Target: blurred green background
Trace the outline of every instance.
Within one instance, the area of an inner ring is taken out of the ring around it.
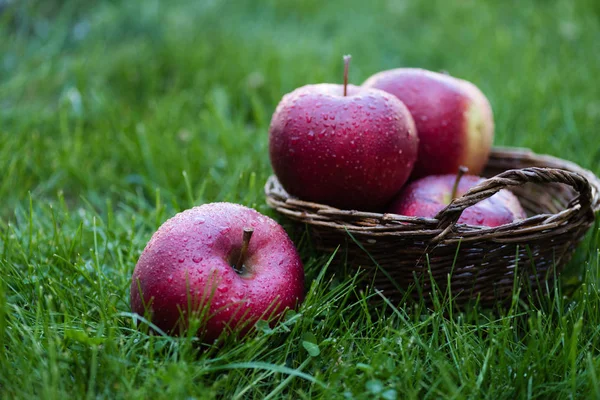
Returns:
[[[153,193],[157,186],[173,200],[182,199],[185,192],[181,171],[187,171],[197,196],[207,200],[235,199],[220,188],[235,184],[239,174],[254,170],[262,181],[270,171],[265,144],[271,113],[283,94],[310,82],[342,82],[342,54],[353,54],[350,81],[359,84],[376,71],[403,66],[442,70],[476,83],[490,99],[495,113],[497,145],[523,146],[579,162],[583,166],[600,172],[600,157],[597,127],[600,122],[600,99],[596,73],[600,70],[600,7],[596,1],[523,1],[483,2],[470,0],[440,1],[182,1],[159,2],[159,0],[86,2],[42,1],[5,2],[1,19],[0,62],[1,170],[0,195],[12,206],[30,191],[36,196],[51,197],[60,189],[69,197],[99,192],[119,197],[123,192],[140,189]]]

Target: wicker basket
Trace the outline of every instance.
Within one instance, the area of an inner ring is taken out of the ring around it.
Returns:
[[[330,252],[339,247],[344,250],[349,265],[366,270],[368,281],[394,302],[411,296],[415,299],[424,298],[428,304],[431,300],[432,277],[440,290],[450,293],[457,305],[477,299],[484,307],[511,299],[516,282],[526,283],[530,289],[537,290],[552,281],[570,259],[576,247],[595,220],[595,214],[600,208],[600,180],[592,173],[571,162],[545,155],[538,155],[526,149],[494,148],[483,174],[487,179],[453,202],[433,219],[343,210],[290,197],[273,175],[266,183],[265,190],[267,203],[280,213],[293,220],[308,226],[317,249]],[[479,227],[455,223],[463,210],[504,188],[509,188],[519,198],[529,217],[524,220],[494,228]],[[515,281],[515,270],[519,279]]]

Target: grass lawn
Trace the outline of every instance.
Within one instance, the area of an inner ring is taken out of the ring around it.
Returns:
[[[331,254],[314,253],[305,237],[294,236],[305,264],[308,296],[300,311],[273,329],[263,326],[255,336],[242,342],[227,341],[221,348],[199,349],[194,339],[151,336],[143,325],[138,329],[129,307],[129,287],[133,268],[150,235],[175,212],[211,201],[239,202],[281,220],[264,202],[263,184],[271,172],[267,149],[267,132],[271,114],[282,95],[306,83],[342,81],[342,54],[353,54],[349,81],[358,83],[380,70],[406,65],[446,71],[476,83],[490,99],[495,113],[497,145],[521,146],[565,158],[600,174],[600,85],[600,4],[596,1],[448,1],[360,0],[168,1],[143,0],[81,1],[0,1],[0,248],[0,397],[5,398],[326,398],[402,399],[443,398],[543,399],[600,398],[600,317],[598,224],[590,233],[567,268],[568,278],[551,299],[540,305],[523,301],[501,311],[475,309],[449,315],[446,306],[370,309],[365,295],[360,295],[352,277],[321,275]]]

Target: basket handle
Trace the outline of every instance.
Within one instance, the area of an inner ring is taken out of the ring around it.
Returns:
[[[454,226],[465,209],[485,199],[490,197],[502,189],[509,187],[522,185],[529,182],[542,184],[545,183],[562,183],[573,187],[578,194],[571,202],[571,206],[578,202],[582,210],[588,209],[590,210],[585,212],[591,212],[592,193],[590,184],[587,179],[577,173],[561,169],[549,168],[531,167],[527,168],[508,170],[488,179],[473,187],[461,197],[455,199],[446,207],[437,214],[435,218],[439,221],[438,228],[444,232]]]

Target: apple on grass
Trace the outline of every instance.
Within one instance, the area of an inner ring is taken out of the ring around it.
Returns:
[[[415,122],[419,140],[418,158],[411,179],[416,179],[427,175],[456,174],[460,165],[466,166],[473,175],[479,175],[487,162],[493,141],[494,126],[492,109],[485,95],[473,83],[444,74],[416,68],[400,68],[380,72],[372,76],[363,83],[363,87],[381,89],[394,95],[407,106]]]
[[[304,273],[302,263],[294,245],[282,227],[273,220],[252,209],[240,205],[228,203],[210,203],[184,211],[165,222],[153,235],[141,255],[133,273],[130,298],[132,311],[141,315],[149,315],[152,323],[167,333],[178,334],[187,331],[192,315],[200,321],[199,335],[207,342],[212,342],[224,332],[232,332],[244,336],[259,319],[268,319],[274,322],[287,309],[294,309],[303,301],[304,285]]]
[[[271,163],[275,174],[283,187],[288,193],[301,199],[325,204],[343,209],[370,210],[382,209],[407,181],[417,157],[418,140],[413,119],[404,104],[393,96],[383,91],[348,85],[348,67],[350,56],[345,56],[344,85],[330,84],[319,84],[303,86],[284,96],[273,114],[269,131],[269,150]]]
[[[464,175],[467,171],[466,167],[461,167],[458,174],[434,175],[425,177],[412,182],[402,190],[390,205],[387,212],[407,216],[433,218],[455,198],[461,196],[471,188],[484,181],[482,177],[471,175]],[[456,223],[478,226],[496,227],[526,218],[526,214],[516,196],[505,188],[492,196],[464,210]]]

